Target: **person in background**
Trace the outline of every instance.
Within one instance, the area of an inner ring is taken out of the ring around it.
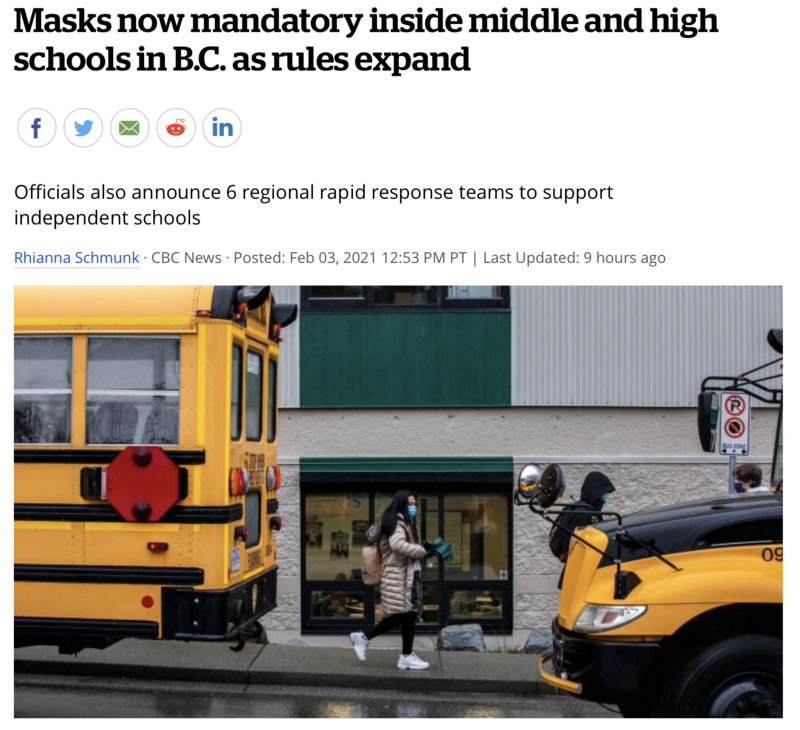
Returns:
[[[429,663],[422,660],[413,652],[416,622],[421,603],[421,560],[428,555],[430,544],[421,544],[415,521],[417,508],[415,495],[406,490],[399,490],[379,521],[380,536],[368,534],[368,539],[379,543],[381,555],[382,570],[381,581],[382,620],[366,632],[354,632],[349,635],[359,661],[365,661],[370,640],[397,627],[401,628],[402,652],[397,661],[397,669],[424,670],[429,668]]]
[[[734,486],[737,494],[753,494],[766,493],[772,491],[766,486],[762,486],[763,474],[761,467],[755,464],[740,464],[735,467],[734,472]]]
[[[558,520],[565,529],[552,528],[550,536],[550,546],[553,553],[557,555],[562,563],[566,563],[572,534],[577,529],[585,527],[603,518],[597,513],[602,511],[606,501],[615,488],[612,482],[604,473],[597,471],[591,471],[586,476],[582,485],[579,501],[567,506]],[[562,588],[564,576],[563,568],[558,583],[558,589]]]

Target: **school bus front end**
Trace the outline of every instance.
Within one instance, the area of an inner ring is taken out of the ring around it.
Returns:
[[[281,328],[294,320],[296,309],[275,304],[268,287],[178,287],[17,287],[15,295],[15,645],[52,644],[71,652],[87,647],[103,647],[125,637],[219,640],[238,637],[276,604],[276,532],[281,527],[277,509],[281,475],[277,463],[277,368]]]
[[[540,661],[541,676],[549,685],[589,700],[618,705],[626,716],[780,716],[782,707],[782,498],[769,496],[759,498],[716,500],[632,515],[621,538],[620,566],[615,565],[615,526],[605,522],[578,532],[582,540],[573,540],[567,562],[557,617],[553,622],[553,651]]]

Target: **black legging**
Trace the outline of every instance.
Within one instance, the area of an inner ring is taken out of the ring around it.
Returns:
[[[399,625],[401,627],[402,645],[402,655],[410,655],[413,651],[413,646],[417,616],[416,612],[412,611],[407,613],[390,615],[385,617],[376,625],[368,631],[364,632],[364,636],[369,640],[381,634],[388,632]]]

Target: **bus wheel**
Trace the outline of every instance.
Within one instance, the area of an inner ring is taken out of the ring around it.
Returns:
[[[732,637],[709,645],[675,665],[655,712],[656,717],[691,717],[738,718],[753,717],[782,718],[782,641],[771,636],[745,635]]]

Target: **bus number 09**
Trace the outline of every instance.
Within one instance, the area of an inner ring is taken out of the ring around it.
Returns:
[[[762,560],[766,562],[770,562],[774,560],[778,562],[782,562],[783,554],[783,547],[778,547],[773,549],[771,548],[765,548],[762,552]]]

